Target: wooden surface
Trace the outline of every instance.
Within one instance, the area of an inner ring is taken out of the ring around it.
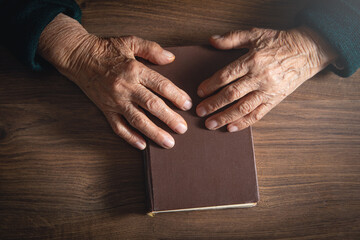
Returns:
[[[360,71],[347,79],[342,79],[329,72],[323,72],[304,84],[253,128],[261,200],[258,206],[250,209],[240,209],[163,214],[151,218],[145,215],[145,195],[143,166],[141,152],[132,148],[113,133],[101,113],[76,86],[53,70],[35,74],[21,64],[4,48],[0,48],[0,239],[205,239],[360,239]],[[296,12],[303,7],[305,1],[211,1],[90,1],[79,1],[83,12],[83,24],[89,32],[103,36],[111,36],[131,34],[156,41],[165,46],[205,44],[210,35],[252,26],[280,28],[291,27]]]

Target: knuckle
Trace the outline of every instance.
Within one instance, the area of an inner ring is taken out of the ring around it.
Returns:
[[[211,113],[215,111],[221,107],[221,105],[218,99],[217,100],[213,99],[213,100],[202,104],[201,106],[205,109],[207,113]]]
[[[119,104],[119,108],[123,116],[124,115],[131,115],[131,113],[133,109],[133,107],[131,103],[129,102],[124,102],[123,104]]]
[[[255,94],[253,96],[253,101],[256,105],[256,103],[260,103],[264,101],[265,100],[266,100],[264,96],[261,92],[257,91],[255,91]]]
[[[230,77],[232,77],[232,79],[235,79],[240,77],[245,74],[244,73],[248,71],[248,69],[247,62],[242,59],[238,59],[237,61],[232,64],[231,70]],[[242,73],[244,74],[241,74]]]
[[[158,88],[160,92],[165,93],[169,93],[171,91],[172,87],[172,83],[167,81],[162,80],[158,80]]]
[[[120,130],[115,131],[115,132],[118,136],[122,138],[129,143],[134,143],[138,140],[137,139],[133,134],[128,133],[125,131],[123,131],[119,129]]]
[[[127,141],[129,140],[129,136],[126,133],[122,127],[117,125],[117,127],[116,125],[113,129],[115,133],[115,134],[119,136]]]
[[[267,68],[266,68],[262,70],[262,75],[265,79],[269,79],[272,80],[273,78],[272,73],[271,75],[271,70]]]
[[[238,99],[240,95],[240,93],[238,89],[233,85],[231,85],[225,90],[224,94],[226,98],[227,99],[232,102]]]
[[[126,72],[133,74],[135,74],[139,72],[139,69],[140,67],[137,61],[135,60],[131,60],[129,61],[128,61],[125,68]]]
[[[128,142],[130,143],[134,143],[138,140],[137,139],[134,135],[129,133],[130,134],[124,134],[123,138]]]
[[[225,36],[231,39],[239,38],[241,35],[243,31],[241,30],[233,30],[231,31],[227,34]]]
[[[254,112],[253,118],[253,122],[259,121],[262,117],[262,114],[260,112],[256,112],[255,114]]]
[[[240,31],[234,30],[229,31],[226,35],[227,36],[231,36],[235,35]]]
[[[261,58],[261,53],[258,51],[254,51],[254,53],[252,55],[252,61],[254,65],[259,64],[259,61],[260,63],[262,56]]]
[[[217,119],[217,123],[218,121],[219,125],[223,125],[230,122],[234,119],[235,115],[234,113],[227,113],[229,114],[224,114],[220,116]]]
[[[244,86],[250,90],[253,91],[255,91],[260,94],[261,93],[263,93],[257,89],[259,89],[261,84],[263,84],[264,81],[262,77],[255,74],[250,73],[245,80],[244,79],[243,86]]]
[[[218,108],[217,109],[216,104],[207,104],[209,105],[205,106],[206,112],[211,113],[217,110]]]
[[[156,86],[159,86],[160,82],[157,74],[155,71],[149,70],[150,71],[146,71],[146,77],[149,81],[154,82],[155,87]]]
[[[136,36],[132,35],[127,35],[129,36],[125,36],[120,38],[122,43],[126,46],[130,48],[132,50],[136,49],[137,43],[138,38]]]
[[[161,109],[161,104],[159,100],[153,97],[152,97],[147,100],[146,99],[145,105],[148,110],[152,112],[159,111],[160,107]]]
[[[262,78],[267,80],[270,81],[276,81],[276,80],[278,77],[278,73],[275,72],[273,68],[269,67],[265,68],[261,71],[261,76]]]
[[[148,136],[153,140],[157,142],[161,142],[162,136],[161,132],[158,130],[159,131],[154,131],[150,133],[149,134]]]
[[[119,136],[123,138],[124,137],[123,134],[122,130],[117,126],[113,128],[114,133]]]
[[[119,89],[121,84],[121,82],[120,84],[121,80],[116,78],[116,79],[113,80],[110,84],[110,90],[113,92],[118,92]]]
[[[256,33],[260,31],[262,29],[255,27],[251,27],[249,31],[249,32],[254,33]]]
[[[166,114],[162,114],[161,119],[164,123],[170,127],[174,127],[178,124],[176,123],[182,122],[184,121],[182,117],[178,116],[176,113],[172,113],[168,112]]]
[[[242,60],[238,60],[235,64],[234,68],[233,72],[234,70],[234,74],[239,75],[242,71],[247,70],[248,70],[248,66],[246,61]]]
[[[243,114],[247,114],[251,112],[252,108],[251,104],[248,102],[247,101],[243,102],[243,103],[239,105],[239,112]]]
[[[252,125],[252,120],[250,119],[244,119],[241,124],[243,129],[244,128],[245,128],[251,125]]]
[[[134,142],[136,140],[134,136],[127,131],[126,132],[125,127],[117,124],[113,128],[114,133],[125,140],[129,142]]]
[[[139,99],[141,101],[146,101],[143,99],[146,99],[146,91],[144,91],[143,87],[139,86],[136,86],[132,88],[131,91],[130,95],[132,99]]]
[[[126,37],[128,40],[128,41],[133,42],[137,40],[138,38],[134,35],[130,35]]]
[[[146,120],[142,115],[138,114],[134,114],[130,117],[129,122],[130,124],[136,128],[146,128],[147,125],[147,121]]]
[[[219,82],[220,84],[224,84],[227,83],[230,78],[231,78],[232,74],[231,70],[228,68],[225,69],[220,73],[219,78]]]
[[[160,45],[157,43],[153,41],[148,41],[148,46],[153,49],[157,49],[160,48]]]
[[[251,35],[252,40],[256,40],[260,39],[264,31],[264,29],[255,27],[252,27],[249,31],[250,37]]]

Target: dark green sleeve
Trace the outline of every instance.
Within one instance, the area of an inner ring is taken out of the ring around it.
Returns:
[[[340,76],[347,77],[353,74],[360,66],[360,0],[326,0],[321,1],[314,1],[309,4],[309,6],[299,13],[297,17],[297,22],[307,25],[321,34],[332,46],[340,56],[337,62],[337,67],[331,66],[331,70]]]
[[[81,18],[81,11],[78,5],[72,0],[0,0],[0,24],[2,31],[1,44],[8,48],[24,63],[29,66],[34,70],[40,70],[42,59],[36,54],[39,38],[43,30],[59,13],[63,13],[79,21]]]

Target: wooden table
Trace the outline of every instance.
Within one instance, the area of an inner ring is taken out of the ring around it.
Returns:
[[[329,72],[323,72],[307,82],[253,127],[261,201],[258,206],[250,209],[239,209],[160,214],[152,218],[145,215],[145,198],[144,173],[141,152],[132,148],[112,132],[101,112],[93,104],[75,85],[52,69],[36,74],[20,64],[5,48],[1,48],[0,69],[0,239],[239,239],[360,239],[360,71],[345,80]],[[274,0],[270,1],[173,1],[110,1],[79,1],[83,12],[83,24],[89,32],[102,36],[133,35],[156,41],[164,46],[205,44],[210,35],[253,26],[279,28],[291,27],[296,13],[305,5],[305,1]]]

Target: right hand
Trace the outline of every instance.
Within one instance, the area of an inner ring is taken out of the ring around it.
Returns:
[[[155,125],[145,114],[141,108],[145,109],[165,123],[174,131],[181,134],[187,131],[187,124],[183,118],[175,112],[159,97],[154,92],[166,98],[182,110],[189,110],[192,105],[190,97],[169,80],[136,60],[134,56],[138,56],[157,64],[168,64],[175,59],[174,55],[160,47],[157,43],[141,39],[133,36],[103,39],[90,34],[79,24],[74,20],[60,13],[46,28],[41,35],[38,52],[63,74],[76,83],[97,106],[103,112],[115,133],[137,148],[143,150],[147,145],[143,138],[133,127],[164,148],[172,148],[175,143],[173,137],[167,132]]]
[[[197,106],[197,114],[202,117],[217,112],[205,121],[205,125],[208,129],[215,130],[226,125],[229,132],[239,131],[253,124],[260,119],[307,80],[323,69],[337,58],[337,54],[321,35],[306,26],[301,26],[296,28],[287,30],[278,30],[255,28],[251,30],[234,31],[222,36],[217,36],[210,39],[212,45],[219,49],[248,48],[249,52],[222,69],[200,84],[198,90],[198,96],[207,98]]]

